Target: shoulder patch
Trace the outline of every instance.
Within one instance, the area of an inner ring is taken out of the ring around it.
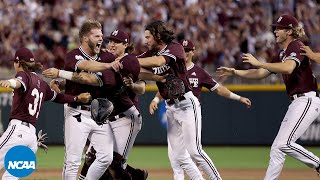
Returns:
[[[77,61],[81,60],[85,60],[83,56],[79,55],[75,55],[75,59],[79,60]]]

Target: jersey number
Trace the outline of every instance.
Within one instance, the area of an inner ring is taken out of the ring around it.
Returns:
[[[41,105],[43,96],[43,92],[39,93],[38,89],[34,88],[31,93],[31,95],[35,97],[34,100],[33,104],[29,103],[29,108],[28,106],[29,113],[32,117],[33,116],[36,114],[36,118],[38,118],[39,112]]]

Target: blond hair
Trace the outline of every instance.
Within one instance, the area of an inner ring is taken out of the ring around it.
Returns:
[[[293,38],[297,39],[301,38],[305,36],[305,32],[303,28],[299,26],[298,27],[292,28],[292,34]]]
[[[79,31],[79,35],[80,43],[82,42],[83,37],[89,33],[92,29],[102,29],[101,23],[96,20],[88,20],[84,22],[81,27]]]

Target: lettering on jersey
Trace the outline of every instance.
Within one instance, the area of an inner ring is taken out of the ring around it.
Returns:
[[[83,56],[79,55],[75,55],[75,59],[79,61],[80,60],[85,60],[85,58]]]
[[[16,78],[22,80],[22,78],[23,77],[19,76]]]
[[[199,84],[198,78],[189,78],[189,82],[192,87],[198,87],[198,82]]]
[[[305,141],[312,141],[312,142],[316,141],[320,141],[320,115],[309,127],[306,131],[300,138],[300,140]],[[318,111],[318,108],[316,108],[315,111]]]
[[[153,67],[152,69],[154,74],[162,74],[169,70],[170,68],[170,66],[166,65],[162,65],[164,66],[157,67]]]

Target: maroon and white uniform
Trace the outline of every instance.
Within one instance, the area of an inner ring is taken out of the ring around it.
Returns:
[[[161,95],[166,101],[166,112],[168,123],[167,135],[168,137],[168,147],[171,147],[172,152],[172,156],[168,155],[173,169],[175,164],[179,164],[184,169],[191,179],[203,179],[203,178],[199,170],[194,163],[190,163],[189,153],[194,162],[199,165],[211,179],[221,179],[221,178],[210,158],[204,151],[201,144],[201,108],[198,99],[193,94],[189,83],[187,79],[187,70],[185,64],[185,60],[186,56],[183,48],[179,43],[172,42],[163,49],[153,54],[149,51],[141,55],[140,57],[148,57],[153,55],[162,56],[166,59],[166,64],[160,67],[153,67],[152,70],[154,74],[162,75],[173,74],[184,81],[186,92],[183,96],[177,99],[173,100],[168,99],[167,89],[165,89],[164,83],[158,82],[157,83],[158,88]]]
[[[192,63],[193,64],[189,67],[187,67],[188,75],[188,79],[192,89],[193,94],[199,99],[200,99],[200,96],[202,87],[205,87],[211,91],[213,91],[217,89],[219,85],[212,77],[208,72]]]
[[[298,40],[294,40],[288,45],[287,49],[281,51],[278,58],[272,62],[283,62],[289,59],[296,61],[296,67],[291,74],[283,74],[283,79],[286,86],[287,93],[292,101],[283,120],[278,133],[274,141],[271,149],[269,166],[264,180],[278,179],[285,160],[285,154],[289,155],[304,163],[310,167],[318,167],[320,163],[319,158],[295,142],[307,129],[312,122],[319,116],[320,99],[317,90],[317,82],[312,72],[310,65],[310,60],[305,56],[300,55],[301,51],[300,48],[304,44]]]
[[[22,86],[18,89],[14,89],[13,94],[13,99],[11,111],[10,116],[10,121],[7,129],[1,137],[0,140],[0,169],[2,169],[4,165],[4,158],[8,150],[14,146],[19,145],[23,145],[28,147],[35,152],[37,151],[37,143],[36,130],[35,126],[39,116],[40,111],[44,101],[52,101],[60,103],[71,103],[75,101],[75,96],[60,94],[55,93],[54,91],[50,89],[49,85],[33,72],[28,73],[23,71],[21,71],[16,74],[15,78],[20,82]],[[18,179],[13,177],[6,171],[3,176],[3,179]]]
[[[91,118],[90,105],[66,104],[64,108],[65,116],[65,155],[63,172],[62,176],[64,180],[76,180],[78,169],[81,164],[81,161],[83,150],[89,137],[91,144],[97,152],[97,157],[90,167],[86,177],[89,179],[99,179],[111,163],[113,158],[113,152],[109,145],[113,143],[111,129],[108,125],[98,126]],[[75,72],[81,72],[77,65],[83,61],[102,61],[103,58],[110,58],[114,60],[114,56],[111,54],[106,54],[102,57],[99,54],[92,57],[83,51],[81,47],[68,52],[65,59],[65,70]],[[74,95],[80,93],[89,92],[93,98],[101,97],[101,91],[100,87],[97,87],[78,83],[67,80],[65,88],[65,93]],[[96,75],[97,79],[102,87],[101,73],[91,73]]]
[[[142,122],[142,118],[135,104],[136,96],[132,90],[124,85],[122,78],[126,76],[130,76],[134,82],[138,81],[139,71],[140,73],[140,67],[139,63],[137,59],[134,55],[125,55],[120,61],[123,65],[123,69],[118,73],[112,70],[106,70],[102,72],[103,82],[103,91],[108,99],[112,102],[114,106],[114,110],[111,114],[109,118],[109,124],[111,128],[114,135],[113,144],[109,145],[110,149],[113,146],[114,151],[122,155],[126,160],[132,147],[136,137],[141,128]]]

